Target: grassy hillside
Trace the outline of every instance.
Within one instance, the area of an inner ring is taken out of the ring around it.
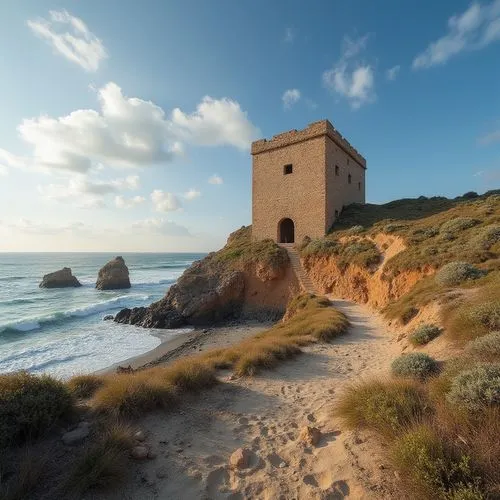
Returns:
[[[368,205],[348,207],[330,234],[315,245],[324,247],[347,236],[369,239],[380,233],[396,235],[404,241],[406,249],[387,261],[383,278],[388,280],[406,271],[425,269],[434,273],[419,281],[407,294],[384,307],[385,316],[407,322],[424,306],[433,301],[440,305],[441,314],[439,324],[419,324],[409,336],[412,347],[403,355],[393,361],[391,378],[356,382],[342,397],[337,413],[351,428],[366,428],[377,432],[388,451],[388,458],[398,472],[405,495],[412,498],[454,500],[500,498],[500,364],[500,195],[494,192],[479,197],[471,194],[452,200],[440,198],[430,199],[402,200],[379,206]],[[439,363],[423,351],[432,351],[433,342],[444,336],[460,354]]]

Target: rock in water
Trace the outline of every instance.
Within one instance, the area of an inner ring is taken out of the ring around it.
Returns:
[[[97,289],[102,290],[123,289],[131,287],[129,276],[129,272],[124,260],[121,256],[118,256],[109,262],[99,270],[96,286]]]
[[[77,278],[73,276],[70,268],[66,267],[62,269],[55,272],[44,275],[42,281],[39,286],[41,288],[57,288],[76,287],[80,287],[81,285]]]

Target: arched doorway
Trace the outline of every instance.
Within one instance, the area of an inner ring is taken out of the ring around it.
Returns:
[[[289,218],[284,218],[279,224],[279,243],[294,243],[294,222]]]

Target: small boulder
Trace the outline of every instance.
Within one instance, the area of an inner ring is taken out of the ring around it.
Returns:
[[[252,457],[252,453],[249,449],[245,448],[240,448],[235,450],[230,457],[229,462],[230,467],[234,469],[245,469],[250,467],[251,457]]]
[[[123,289],[131,287],[129,276],[129,271],[122,256],[118,256],[109,262],[99,270],[98,276],[96,284],[96,288],[100,290],[104,290]]]
[[[72,446],[80,444],[84,439],[88,437],[89,433],[89,425],[79,425],[77,428],[71,431],[67,432],[62,436],[62,440],[64,444],[68,446]]]
[[[103,316],[103,321],[110,321],[114,320],[114,316],[110,314]]]
[[[137,445],[132,448],[130,453],[131,457],[137,460],[144,460],[148,458],[149,450],[147,446],[141,445]]]
[[[39,285],[40,288],[59,288],[80,287],[81,284],[76,277],[72,275],[72,272],[70,268],[65,267],[63,269],[44,275],[42,281]]]
[[[143,431],[139,430],[134,434],[134,438],[138,441],[142,442],[145,441],[145,435]]]
[[[299,441],[300,441],[309,446],[317,446],[317,445],[321,439],[322,435],[321,431],[315,427],[306,426],[301,429],[299,436]]]

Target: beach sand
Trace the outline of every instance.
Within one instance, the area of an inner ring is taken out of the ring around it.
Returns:
[[[145,353],[116,363],[95,373],[100,374],[110,373],[116,371],[118,367],[136,369],[146,368],[170,362],[181,357],[216,348],[226,347],[236,343],[243,339],[254,335],[272,326],[273,322],[262,322],[250,321],[200,329],[196,329],[186,332],[180,333],[174,337],[168,338],[155,348]]]
[[[216,500],[287,500],[398,499],[396,484],[398,479],[388,461],[385,451],[373,433],[348,429],[334,411],[340,395],[355,381],[388,376],[392,359],[401,352],[402,346],[380,318],[366,307],[331,297],[336,308],[345,313],[351,322],[350,332],[330,343],[319,343],[304,347],[302,355],[281,364],[271,371],[264,370],[255,377],[234,378],[228,370],[219,371],[219,383],[212,389],[184,395],[180,407],[152,412],[135,424],[146,436],[145,444],[155,455],[153,460],[130,462],[129,479],[117,490],[96,495],[93,500],[205,499]],[[161,348],[167,351],[160,357],[163,361],[192,351],[230,344],[263,328],[261,324],[214,329],[209,332],[200,331],[185,335],[175,348],[171,342]],[[250,468],[239,470],[229,466],[229,456],[241,446],[250,454]],[[304,426],[318,427],[322,437],[317,446],[304,446],[299,437]],[[137,366],[150,362],[146,356],[136,359]]]

